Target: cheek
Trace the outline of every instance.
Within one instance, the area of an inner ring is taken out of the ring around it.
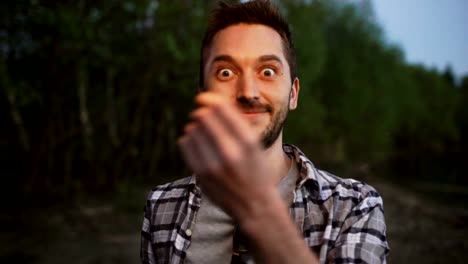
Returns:
[[[289,106],[289,102],[290,94],[289,89],[288,91],[282,90],[275,93],[274,97],[275,99],[275,104],[279,107],[280,105],[282,109],[285,105],[288,106]]]

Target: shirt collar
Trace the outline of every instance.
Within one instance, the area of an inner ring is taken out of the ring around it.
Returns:
[[[196,177],[194,173],[193,173],[190,178],[188,185],[188,193],[193,193],[197,195],[201,195],[201,190],[197,183]]]
[[[283,144],[283,148],[284,152],[292,158],[296,162],[299,174],[298,179],[296,183],[296,189],[301,189],[299,188],[305,187],[309,188],[312,193],[320,194],[321,186],[318,175],[318,171],[313,164],[305,155],[299,148],[291,144]]]

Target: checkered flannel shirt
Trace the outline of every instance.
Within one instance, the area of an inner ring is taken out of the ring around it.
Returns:
[[[322,263],[386,263],[386,256],[389,251],[386,234],[382,199],[373,187],[351,179],[342,179],[326,172],[317,169],[297,147],[285,144],[282,149],[296,161],[300,175],[296,185],[294,199],[289,208],[290,215],[303,235],[305,242],[317,255]],[[196,184],[195,177],[193,176],[154,188],[149,194],[144,214],[144,218],[141,235],[141,257],[142,263],[183,263],[190,243],[193,227],[202,197],[201,191]]]

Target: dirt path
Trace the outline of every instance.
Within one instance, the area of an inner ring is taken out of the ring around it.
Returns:
[[[144,191],[141,191],[142,196],[126,201],[130,206],[123,208],[95,202],[83,203],[70,207],[61,207],[45,209],[36,209],[14,214],[0,214],[0,225],[2,229],[0,237],[0,263],[45,263],[49,264],[62,263],[78,264],[119,263],[139,263],[139,243],[142,208],[144,201]],[[391,252],[388,263],[467,263],[463,253],[468,252],[468,244],[465,237],[468,233],[468,213],[466,208],[444,207],[415,194],[385,182],[384,181],[367,181],[383,195]]]
[[[387,225],[387,233],[391,248],[391,253],[389,259],[389,263],[467,263],[465,252],[468,252],[468,244],[466,238],[468,234],[468,209],[462,207],[444,206],[433,201],[401,188],[385,182],[375,182],[371,184],[382,194],[384,200],[385,214]]]

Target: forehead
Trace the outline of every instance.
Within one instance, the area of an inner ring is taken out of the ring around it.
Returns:
[[[213,58],[219,55],[228,55],[240,61],[254,60],[264,55],[277,55],[285,64],[286,61],[283,50],[283,43],[279,34],[272,28],[264,25],[256,24],[237,24],[228,27],[218,32],[214,37],[208,51],[207,65],[211,64]]]

